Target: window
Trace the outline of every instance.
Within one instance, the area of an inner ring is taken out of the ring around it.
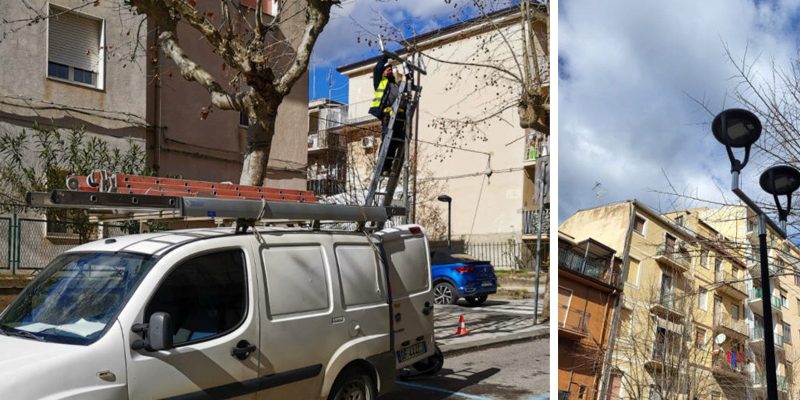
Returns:
[[[249,127],[249,118],[247,114],[243,111],[241,111],[239,117],[239,125],[243,127]]]
[[[645,224],[646,220],[642,217],[638,215],[636,215],[634,221],[634,231],[642,235],[644,235]]]
[[[150,316],[157,312],[166,312],[171,315],[174,346],[206,340],[226,334],[241,324],[245,317],[247,306],[246,272],[243,252],[239,250],[231,250],[196,257],[184,262],[169,273],[146,308],[144,321],[149,321]]]
[[[683,227],[684,223],[683,216],[679,216],[675,218],[675,224],[681,227]]]
[[[780,289],[781,306],[788,309],[789,308],[788,303],[787,294],[786,290],[782,289]]]
[[[47,73],[49,77],[101,88],[101,76],[103,68],[104,49],[103,21],[53,6],[51,6],[48,21],[48,58]]]
[[[796,298],[796,313],[799,317],[800,315],[800,298]]]
[[[700,254],[700,265],[705,268],[707,269],[709,268],[708,259],[709,252],[705,249],[701,249]]]
[[[791,333],[791,329],[790,325],[784,322],[782,323],[783,333],[783,342],[789,344],[793,343],[792,342]]]
[[[717,254],[716,256],[715,254],[715,272],[719,272],[722,271],[722,260],[721,256]]]
[[[794,276],[795,285],[800,286],[800,273],[795,273]]]
[[[697,328],[696,333],[695,343],[695,347],[698,349],[702,349],[705,345],[705,335],[706,333],[705,329],[701,328]]]
[[[336,247],[335,252],[339,268],[340,279],[344,301],[347,307],[379,303],[386,304],[383,285],[383,274],[377,260],[375,251],[369,246],[341,245]]]
[[[702,310],[707,311],[708,296],[708,292],[706,288],[701,288],[700,290],[699,288],[698,303],[698,307]]]
[[[738,321],[740,317],[739,305],[733,304],[732,303],[730,311],[731,315],[733,321]]]

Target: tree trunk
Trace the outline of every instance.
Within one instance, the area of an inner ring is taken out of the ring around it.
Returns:
[[[267,177],[267,166],[271,151],[272,140],[274,136],[277,116],[277,105],[259,105],[248,111],[249,117],[249,125],[247,139],[247,147],[244,154],[243,167],[239,183],[243,185],[248,185],[265,186]]]

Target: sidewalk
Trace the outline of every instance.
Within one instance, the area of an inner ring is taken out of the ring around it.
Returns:
[[[457,305],[436,305],[434,311],[434,326],[436,340],[444,354],[477,349],[487,346],[549,336],[549,323],[533,324],[533,299],[515,300],[495,300],[491,299],[479,307],[471,307],[462,302]],[[470,334],[462,336],[455,335],[460,315],[465,316],[465,324]],[[542,305],[540,301],[539,306],[541,311]]]

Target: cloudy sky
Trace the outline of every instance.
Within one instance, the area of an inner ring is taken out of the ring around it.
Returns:
[[[473,11],[466,7],[470,3],[457,0],[341,0],[341,6],[333,8],[331,18],[315,46],[310,67],[311,76],[309,95],[310,99],[328,97],[347,102],[347,80],[335,71],[336,67],[349,64],[378,54],[377,44],[370,46],[366,39],[359,41],[359,37],[372,39],[382,32],[382,27],[393,27],[407,37],[437,29],[446,26],[470,16]],[[519,0],[480,0],[493,9],[505,7]],[[387,44],[396,48],[398,44]]]
[[[559,82],[559,121],[558,210],[560,222],[577,210],[636,197],[660,211],[689,206],[703,206],[700,202],[682,200],[675,204],[676,196],[659,195],[659,191],[672,192],[668,179],[678,192],[712,200],[731,199],[729,163],[723,147],[710,134],[712,116],[725,108],[740,106],[732,96],[737,83],[732,65],[724,53],[726,45],[738,61],[746,54],[757,75],[767,76],[773,61],[781,68],[786,68],[797,55],[800,21],[800,0],[772,1],[726,0],[675,0],[667,2],[624,0],[570,0],[559,2],[558,18]],[[756,181],[761,167],[748,165],[743,176],[743,185]],[[692,99],[704,100],[712,115]],[[759,190],[752,187],[746,191],[755,195]]]

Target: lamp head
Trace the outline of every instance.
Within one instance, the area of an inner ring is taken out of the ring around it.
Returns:
[[[438,196],[437,199],[438,201],[450,203],[452,200],[453,199],[449,196],[445,194]]]
[[[762,129],[761,123],[757,116],[751,112],[743,109],[734,109],[725,110],[718,114],[714,119],[712,123],[712,131],[714,136],[720,143],[733,148],[749,148],[760,136]]]
[[[778,165],[769,168],[762,173],[759,180],[761,188],[768,193],[776,196],[783,195],[790,195],[800,187],[800,172],[795,167],[788,165]]]

